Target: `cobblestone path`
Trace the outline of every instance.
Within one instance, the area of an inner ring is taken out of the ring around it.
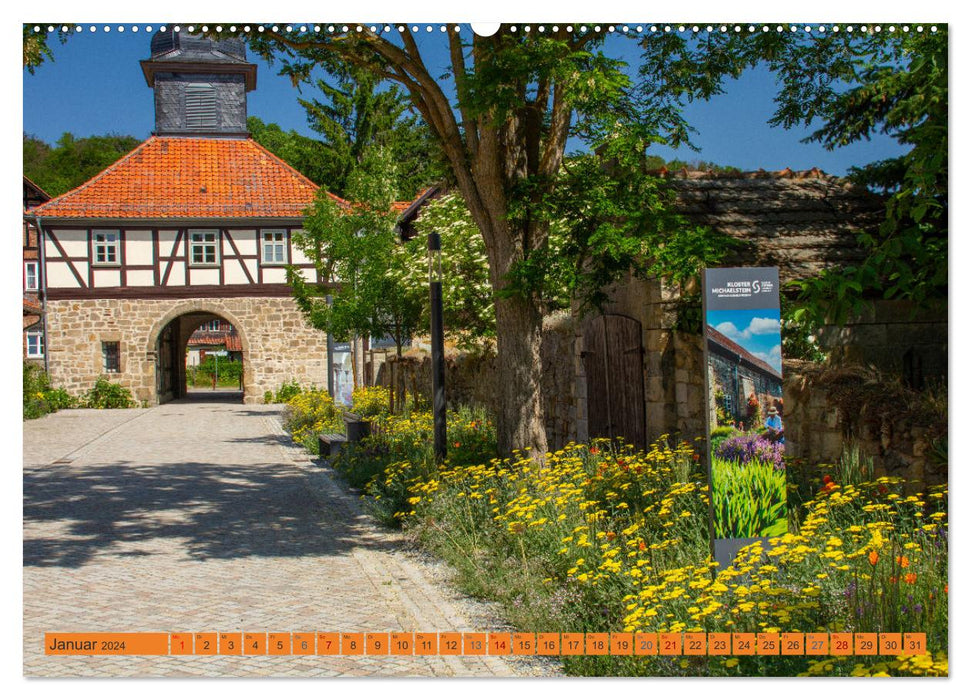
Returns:
[[[281,428],[278,407],[192,401],[123,411],[64,411],[24,424],[24,674],[30,676],[509,676],[546,674],[551,670],[540,661],[481,657],[254,657],[46,657],[42,651],[44,631],[284,632],[329,631],[460,631],[476,629],[469,602],[434,579],[434,570],[409,550],[403,537],[383,530],[359,510],[358,500],[290,443]]]

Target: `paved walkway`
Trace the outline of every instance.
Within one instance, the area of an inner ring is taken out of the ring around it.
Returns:
[[[471,657],[45,657],[42,652],[44,631],[268,631],[441,631],[482,629],[481,609],[434,580],[440,573],[409,550],[404,537],[381,529],[360,512],[357,499],[290,443],[281,429],[278,407],[202,402],[197,398],[155,408],[111,411],[71,410],[24,423],[24,674],[30,676],[507,676],[547,674],[552,667],[536,660]]]

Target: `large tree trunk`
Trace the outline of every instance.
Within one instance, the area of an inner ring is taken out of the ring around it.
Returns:
[[[514,449],[528,449],[534,457],[542,458],[548,448],[543,412],[541,378],[542,368],[540,353],[542,337],[542,315],[537,305],[530,300],[515,297],[497,299],[495,305],[497,320],[497,333],[498,397],[497,435],[500,454],[508,454]]]

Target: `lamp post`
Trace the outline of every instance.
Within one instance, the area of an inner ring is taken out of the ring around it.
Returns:
[[[434,437],[434,452],[436,461],[443,462],[446,456],[446,409],[442,291],[441,242],[438,232],[429,232],[427,241],[428,251],[431,330],[431,347]]]
[[[326,335],[327,349],[327,390],[332,399],[335,397],[333,356],[334,352],[334,343],[332,334],[328,331]],[[325,302],[329,308],[333,302],[331,295],[325,295]]]

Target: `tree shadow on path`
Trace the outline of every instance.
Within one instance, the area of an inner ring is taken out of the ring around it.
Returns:
[[[89,466],[48,466],[24,471],[24,566],[81,567],[97,556],[137,557],[181,547],[188,558],[199,560],[250,557],[340,556],[355,547],[390,548],[382,538],[374,538],[372,526],[363,515],[347,516],[348,511],[311,483],[318,475],[309,475],[290,464],[241,465],[189,462],[145,466],[121,461]],[[162,542],[170,537],[179,543]]]

